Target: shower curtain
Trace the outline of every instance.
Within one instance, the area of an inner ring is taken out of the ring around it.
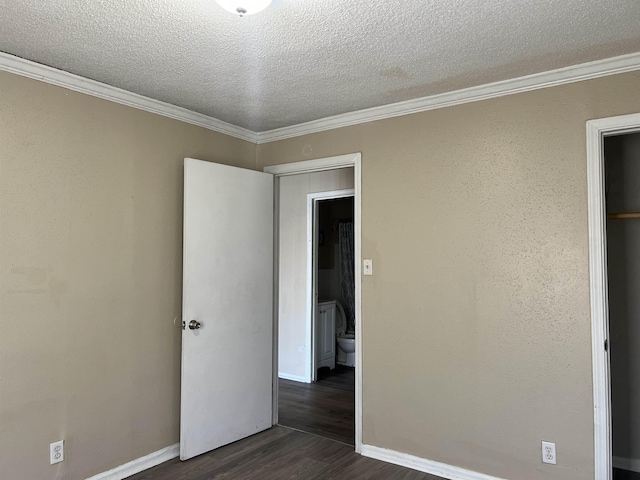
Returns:
[[[355,328],[355,273],[354,234],[354,229],[353,222],[349,221],[339,222],[339,243],[341,263],[341,288],[344,301],[344,307],[347,318],[347,329],[353,331]]]

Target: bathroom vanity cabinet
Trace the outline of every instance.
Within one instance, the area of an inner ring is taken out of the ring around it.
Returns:
[[[336,342],[335,332],[336,318],[336,301],[325,302],[319,303],[316,314],[316,333],[315,337],[316,367],[316,373],[319,368],[324,367],[335,368]]]

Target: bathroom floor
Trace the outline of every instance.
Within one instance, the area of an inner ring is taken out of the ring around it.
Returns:
[[[325,368],[319,370],[317,382],[310,384],[279,379],[279,425],[292,428],[342,442],[354,446],[355,430],[355,368],[337,365],[333,371]]]

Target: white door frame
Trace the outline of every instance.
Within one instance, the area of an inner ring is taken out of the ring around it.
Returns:
[[[315,382],[317,376],[315,350],[315,317],[318,300],[316,293],[318,284],[318,237],[315,233],[318,228],[318,216],[317,205],[318,201],[354,197],[355,193],[355,189],[345,189],[341,190],[328,191],[307,194],[307,300],[306,304],[307,312],[306,322],[307,336],[307,357],[305,374],[305,379],[307,383]]]
[[[278,415],[278,327],[278,284],[277,280],[278,270],[279,178],[285,176],[354,167],[354,227],[355,271],[355,314],[356,356],[355,379],[355,451],[361,454],[362,446],[362,322],[361,297],[361,270],[362,266],[361,247],[361,152],[332,157],[270,166],[263,168],[265,172],[273,174],[275,178],[274,191],[274,224],[274,273],[275,277],[274,286],[274,352],[273,359],[274,363],[273,392],[273,423],[277,425]]]
[[[604,179],[605,172],[604,163],[604,137],[640,131],[640,114],[633,114],[600,119],[591,120],[586,123],[589,238],[590,297],[591,309],[592,353],[594,416],[594,463],[596,480],[612,480],[611,401],[609,352],[604,347],[609,338],[607,274],[606,253],[606,213]]]

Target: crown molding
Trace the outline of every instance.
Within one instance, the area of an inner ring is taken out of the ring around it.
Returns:
[[[243,128],[203,114],[137,94],[99,82],[12,55],[0,51],[0,70],[9,72],[96,97],[202,127],[217,132],[254,143],[256,143],[257,136],[255,132]]]
[[[535,74],[454,91],[341,114],[287,127],[257,133],[257,143],[261,144],[358,124],[468,103],[519,93],[577,82],[632,71],[640,70],[640,53],[633,53]]]
[[[262,144],[343,127],[488,99],[622,73],[640,70],[640,52],[581,64],[526,76],[454,91],[341,114],[304,123],[263,132],[255,132],[197,112],[156,100],[12,55],[0,51],[0,70],[34,79],[82,93],[171,118],[257,144]]]

